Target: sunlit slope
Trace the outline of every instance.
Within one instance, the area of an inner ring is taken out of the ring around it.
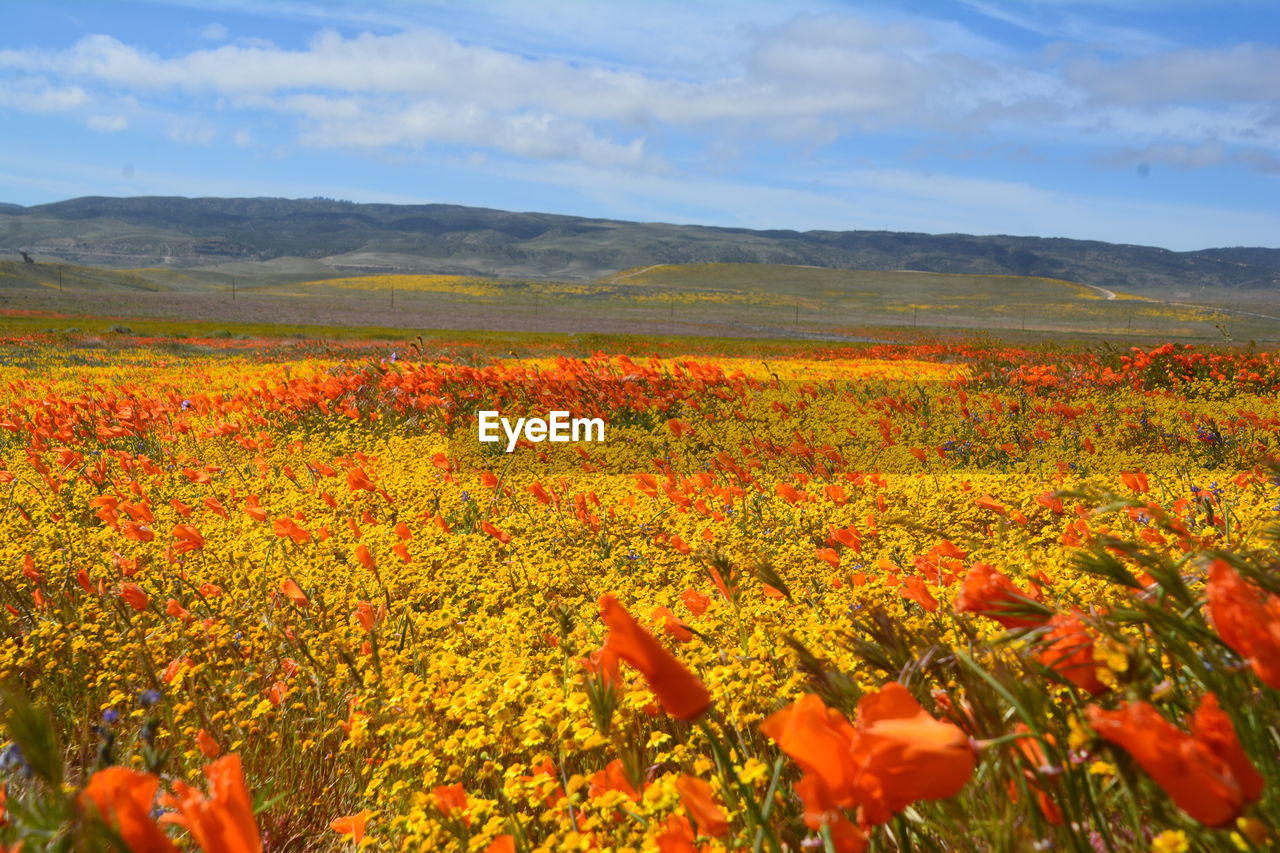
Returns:
[[[648,290],[651,299],[681,299],[697,293],[708,299],[772,305],[780,318],[788,309],[794,319],[838,325],[870,324],[984,328],[1018,328],[1073,329],[1114,333],[1143,328],[1182,328],[1191,335],[1200,333],[1225,319],[1213,311],[1164,303],[1125,293],[1053,278],[998,275],[953,274],[912,271],[857,271],[790,265],[735,264],[668,264],[631,268],[606,278],[608,285]]]
[[[68,264],[32,263],[0,261],[0,290],[20,289],[25,290],[61,290],[66,292],[107,291],[129,291],[152,292],[173,289],[163,283],[147,278],[134,271],[114,270]]]
[[[807,266],[752,264],[664,264],[624,270],[607,280],[621,284],[705,290],[762,290],[777,294],[818,300],[831,299],[857,299],[871,302],[879,300],[888,304],[921,303],[942,305],[992,301],[1004,299],[1035,303],[1107,299],[1110,292],[1060,279],[1002,275],[953,274],[914,271],[871,271],[831,269]]]

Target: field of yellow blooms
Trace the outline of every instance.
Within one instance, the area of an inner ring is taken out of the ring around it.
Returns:
[[[141,338],[82,348],[40,337],[0,341],[0,651],[2,850],[170,851],[435,850],[506,851],[1208,851],[1272,849],[1280,821],[1280,354],[1240,349],[1021,349],[993,344],[818,345],[777,358],[617,351],[570,355],[465,344],[319,346],[217,341],[181,350]],[[482,445],[475,436],[477,410],[516,416],[563,410],[608,422],[604,443]]]

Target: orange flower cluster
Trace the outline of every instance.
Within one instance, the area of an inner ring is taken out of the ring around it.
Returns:
[[[1170,723],[1151,705],[1142,701],[1128,703],[1113,712],[1090,706],[1087,711],[1090,723],[1101,738],[1123,748],[1170,796],[1183,811],[1203,824],[1216,827],[1230,825],[1241,815],[1244,807],[1259,800],[1263,787],[1263,779],[1242,748],[1230,719],[1221,709],[1213,693],[1205,695],[1190,721],[1191,735],[1186,734]]]
[[[1208,611],[1214,627],[1227,645],[1248,661],[1260,680],[1272,688],[1280,689],[1280,596],[1269,594],[1243,579],[1225,560],[1217,559],[1210,565],[1207,592]]]
[[[957,794],[975,771],[976,753],[968,737],[957,726],[931,717],[902,685],[894,682],[860,699],[854,724],[810,693],[766,719],[760,729],[799,765],[804,774],[794,787],[805,806],[805,823],[812,829],[828,827],[840,853],[855,853],[866,847],[865,827],[882,823],[918,800],[943,799]],[[850,809],[857,809],[857,825],[843,813]]]
[[[174,781],[172,794],[159,796],[159,804],[175,810],[162,816],[158,822],[151,817],[161,780],[153,774],[119,767],[109,767],[94,774],[79,796],[83,806],[91,806],[134,853],[169,853],[178,849],[161,828],[161,822],[184,827],[203,853],[262,853],[262,844],[238,755],[230,754],[208,765],[204,770],[208,785],[208,794],[203,793],[181,781]]]

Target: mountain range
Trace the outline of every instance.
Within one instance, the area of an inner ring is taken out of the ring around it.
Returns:
[[[85,197],[29,207],[0,203],[0,252],[26,251],[37,258],[121,268],[160,266],[187,268],[250,262],[322,264],[338,272],[431,272],[570,280],[596,279],[626,269],[657,264],[704,263],[766,263],[866,270],[894,270],[1052,277],[1112,289],[1177,296],[1206,288],[1266,293],[1280,288],[1280,249],[1239,247],[1177,252],[1162,248],[1060,238],[872,231],[790,231],[633,222],[540,213],[513,212],[445,204],[404,205],[356,203],[330,199],[131,197]]]

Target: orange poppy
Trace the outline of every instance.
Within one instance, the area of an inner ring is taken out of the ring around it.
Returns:
[[[176,810],[176,814],[166,815],[161,819],[185,827],[204,853],[262,853],[262,843],[254,817],[251,799],[246,788],[240,756],[233,753],[212,762],[203,769],[208,782],[208,795],[204,794],[179,780],[173,783],[174,794],[161,799],[164,804]]]
[[[1036,615],[1022,615],[1017,611],[1025,611],[1032,597],[1017,586],[1004,574],[986,562],[978,562],[971,567],[966,575],[960,592],[955,601],[954,608],[957,613],[972,612],[990,618],[1007,628],[1033,627],[1044,622],[1044,618]]]
[[[376,624],[376,612],[370,603],[363,601],[359,601],[352,615],[366,632],[371,632]]]
[[[603,683],[607,685],[617,684],[620,679],[619,666],[619,659],[614,650],[607,645],[592,653],[586,658],[581,659],[580,663],[584,670],[593,675],[598,676]]]
[[[960,791],[972,775],[976,764],[975,750],[966,734],[954,724],[932,718],[900,683],[891,682],[875,693],[865,695],[859,702],[857,716],[858,740],[854,758],[862,767],[861,788],[870,795],[864,800],[863,822],[883,823],[915,801],[950,798]]]
[[[1212,753],[1223,761],[1230,769],[1240,788],[1246,804],[1257,802],[1261,796],[1265,781],[1245,752],[1239,741],[1235,728],[1227,714],[1222,711],[1215,694],[1206,692],[1190,721],[1193,736]]]
[[[595,798],[609,791],[620,791],[634,801],[639,801],[640,795],[627,777],[621,759],[615,759],[602,770],[597,771],[589,777],[588,797]]]
[[[1051,618],[1048,623],[1050,629],[1043,638],[1045,645],[1038,658],[1042,664],[1092,695],[1104,692],[1107,688],[1099,679],[1097,673],[1098,666],[1093,655],[1093,638],[1087,630],[1078,610],[1067,613],[1060,613]]]
[[[160,780],[152,774],[114,766],[96,772],[78,797],[83,805],[91,804],[134,853],[167,853],[178,849],[150,817]]]
[[[365,490],[366,491],[374,491],[376,487],[363,468],[355,467],[347,471],[347,482],[351,491]]]
[[[282,594],[289,598],[295,605],[301,608],[305,608],[309,606],[309,599],[296,582],[290,578],[283,582],[280,590]]]
[[[446,786],[437,786],[432,789],[437,809],[447,816],[451,816],[455,814],[460,814],[465,825],[470,825],[470,817],[465,813],[468,805],[466,791],[460,783]]]
[[[308,543],[311,539],[309,531],[299,526],[293,519],[285,517],[275,520],[272,527],[274,535],[281,538],[290,538],[295,544],[300,545]]]
[[[136,611],[142,611],[146,609],[149,602],[149,598],[145,592],[136,584],[130,583],[126,583],[121,586],[119,595],[128,605]]]
[[[1114,711],[1109,711],[1093,706],[1086,709],[1089,723],[1101,738],[1124,749],[1135,761],[1173,800],[1175,804],[1194,819],[1209,826],[1228,826],[1240,815],[1245,803],[1244,794],[1229,765],[1207,747],[1169,723],[1154,707],[1143,701],[1129,703]]]
[[[685,624],[681,621],[665,606],[659,606],[653,610],[651,616],[652,620],[661,622],[666,633],[679,642],[685,643],[692,640],[693,634]]]
[[[641,627],[611,593],[605,593],[598,601],[604,621],[609,629],[605,644],[620,659],[636,669],[642,674],[666,711],[679,719],[692,720],[704,713],[711,704],[711,697],[704,684],[661,645],[651,634]]]
[[[856,727],[814,694],[807,694],[787,708],[772,715],[761,724],[761,731],[776,742],[805,772],[795,789],[805,805],[806,824],[813,828],[828,824],[834,831],[841,820],[838,810],[859,806],[863,824],[882,824],[917,800],[949,798],[959,792],[972,775],[977,760],[969,738],[955,725],[932,718],[901,684],[889,683],[878,692],[866,694],[859,702]],[[850,835],[849,845],[860,843]]]
[[[492,537],[501,543],[506,544],[510,542],[511,538],[510,534],[506,532],[489,522],[483,521],[480,526],[483,532]]]
[[[676,781],[675,786],[685,809],[701,831],[710,836],[721,837],[729,831],[729,823],[725,814],[715,800],[709,783],[699,778],[682,774]]]
[[[707,610],[711,602],[711,597],[692,588],[688,588],[681,593],[681,600],[694,616],[700,616]]]
[[[1266,592],[1242,578],[1226,561],[1219,559],[1211,563],[1206,595],[1209,615],[1214,628],[1225,643],[1248,662],[1258,677],[1271,688],[1280,689],[1280,597]]]
[[[696,836],[688,819],[681,815],[670,814],[663,823],[660,831],[655,839],[659,853],[699,853],[694,844]]]
[[[355,814],[334,819],[329,825],[332,830],[343,836],[350,836],[353,843],[358,845],[363,838],[367,821],[374,813],[368,809],[364,809]]]
[[[1023,722],[1014,727],[1013,732],[1024,736],[1014,742],[1017,750],[1028,766],[1024,771],[1024,775],[1029,785],[1036,794],[1038,806],[1045,819],[1053,825],[1061,825],[1064,820],[1062,811],[1045,790],[1039,786],[1043,775],[1049,770],[1047,758],[1041,742]],[[1052,735],[1044,735],[1044,739],[1052,744],[1056,742]],[[1010,781],[1011,793],[1017,790]]]
[[[485,853],[516,853],[515,837],[510,834],[503,834],[494,838],[492,842],[485,848]]]
[[[190,611],[183,607],[180,602],[173,598],[169,598],[166,602],[165,609],[166,613],[173,618],[188,621],[191,617]]]
[[[221,747],[213,737],[203,728],[198,731],[195,739],[198,747],[203,755],[207,758],[212,759],[217,758],[221,752]]]
[[[181,524],[174,527],[173,535],[178,541],[173,550],[179,553],[186,553],[203,548],[205,540],[201,533],[191,525]]]
[[[828,708],[817,694],[806,694],[791,705],[769,716],[760,725],[761,732],[778,744],[779,748],[796,762],[815,786],[805,805],[812,806],[811,800],[820,799],[831,807],[852,807],[855,803],[855,784],[858,771],[851,759],[857,732],[847,719],[834,709]]]
[[[925,583],[920,577],[913,575],[904,579],[903,585],[899,590],[902,597],[916,602],[926,611],[933,612],[938,609],[939,604],[929,591]]]

